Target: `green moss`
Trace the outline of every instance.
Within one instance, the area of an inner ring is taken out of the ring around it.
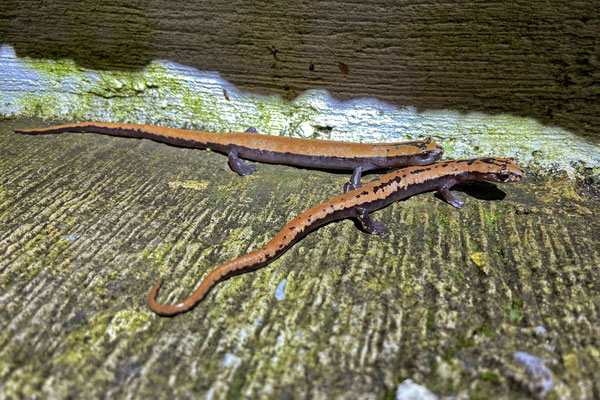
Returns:
[[[7,209],[10,205],[14,203],[16,199],[14,197],[14,190],[8,189],[4,187],[0,186],[0,211]]]
[[[488,263],[484,252],[469,252],[468,255],[472,262],[478,267],[480,271],[487,275],[490,273],[490,267]]]
[[[482,334],[486,337],[491,338],[489,339],[494,339],[496,335],[490,324],[491,323],[486,322],[481,328],[481,334]]]
[[[26,248],[33,249],[44,249],[44,256],[40,258],[40,251],[29,251],[26,257],[20,265],[20,267],[13,270],[4,277],[3,286],[10,284],[16,278],[25,282],[29,282],[42,270],[50,270],[54,273],[59,274],[66,271],[70,260],[64,260],[64,253],[72,243],[68,238],[60,237],[60,232],[54,225],[50,225],[27,241]]]
[[[142,330],[146,329],[149,319],[152,314],[148,311],[144,311],[140,312],[131,308],[129,309],[125,309],[115,313],[106,331],[110,339],[113,340],[122,335],[130,336],[135,334]]]
[[[467,244],[470,250],[474,252],[479,252],[480,248],[480,246],[478,242],[471,237],[469,231],[467,231],[465,232],[465,236],[467,243]]]
[[[246,378],[245,368],[242,366],[238,371],[230,384],[230,387],[227,393],[226,398],[227,399],[233,400],[241,398],[241,392],[243,387],[246,382]]]
[[[434,245],[432,241],[429,239],[425,241],[425,243],[431,251],[434,249]]]
[[[450,218],[448,213],[444,212],[443,212],[439,214],[438,213],[438,217],[437,221],[439,226],[442,230],[447,231],[450,229]]]
[[[447,156],[449,155],[456,154],[456,141],[452,140],[437,140],[436,138],[436,142],[442,146],[444,150],[444,158],[452,158]]]
[[[171,242],[167,242],[164,247],[158,249],[152,253],[152,257],[156,263],[164,263],[167,258],[171,252],[175,244]]]
[[[499,382],[499,378],[497,374],[491,371],[485,371],[487,372],[483,372],[480,376],[480,380],[481,379],[484,381],[494,384],[498,384]]]
[[[210,184],[210,182],[206,180],[189,180],[181,181],[175,180],[177,181],[169,181],[168,186],[173,189],[181,187],[187,189],[191,189],[201,191],[206,189]]]
[[[111,313],[96,316],[82,324],[65,338],[64,348],[69,350],[60,355],[55,362],[59,364],[64,363],[71,367],[76,367],[82,375],[92,374],[94,369],[103,362],[109,349],[109,343],[123,336],[131,336],[138,335],[140,331],[145,330],[149,321],[150,315],[149,311],[139,312],[133,309],[126,309],[115,313]],[[141,342],[140,347],[145,346]]]
[[[500,217],[499,213],[493,209],[486,207],[487,208],[483,208],[483,214],[486,225],[489,227],[493,226],[497,222]]]
[[[73,60],[65,59],[61,60],[35,59],[26,59],[26,66],[32,70],[50,80],[59,80],[63,78],[77,76],[75,77],[83,78],[84,74],[82,71]]]
[[[105,339],[105,331],[113,315],[102,315],[96,317],[86,325],[80,329],[69,334],[65,341],[65,347],[71,350],[60,355],[56,362],[85,368],[87,363],[84,360],[89,360],[94,358],[98,361],[100,360],[101,348],[100,342]]]
[[[17,103],[21,111],[21,115],[26,116],[33,116],[45,119],[50,119],[58,117],[65,111],[60,108],[64,106],[64,96],[49,94],[32,93],[28,94],[25,94],[18,99]],[[73,119],[79,119],[83,111],[78,112],[75,108],[68,110],[73,113]],[[86,108],[83,104],[79,103],[77,108],[82,111]]]
[[[0,334],[0,347],[4,347],[9,341],[11,339],[11,335],[5,332]]]
[[[387,389],[385,393],[384,398],[387,400],[393,400],[395,397],[395,393],[397,392],[393,389]]]
[[[453,274],[459,283],[461,283],[461,284],[466,282],[466,280],[465,276],[463,272],[458,270],[454,270],[453,273]]]
[[[158,248],[153,251],[145,250],[141,257],[145,261],[149,261],[158,266],[159,273],[163,276],[168,275],[172,272],[173,266],[169,264],[171,260],[176,260],[181,259],[182,255],[179,253],[186,253],[186,248],[190,245],[196,246],[195,245],[185,241],[175,243],[171,242],[166,243],[163,247]],[[156,268],[151,268],[150,270],[156,271]],[[194,279],[190,275],[187,279]],[[210,252],[210,249],[206,250]],[[185,285],[185,282],[181,283]]]
[[[98,79],[93,86],[88,89],[87,92],[104,98],[113,98],[118,97],[127,98],[131,98],[143,93],[150,87],[153,85],[148,82],[148,77],[145,75],[135,73],[117,72],[106,72],[100,74]]]
[[[453,359],[459,351],[465,348],[472,347],[475,343],[473,338],[466,338],[462,332],[458,332],[458,334],[453,348],[450,349],[445,352],[442,358],[445,362],[451,363]]]
[[[426,326],[429,331],[433,331],[435,326],[435,313],[433,310],[429,310],[427,311],[426,320]]]
[[[570,372],[572,375],[576,375],[577,373],[580,369],[580,365],[578,359],[579,357],[575,354],[573,353],[563,354],[563,364],[566,370]]]
[[[505,315],[513,325],[517,325],[522,320],[523,316],[523,307],[521,299],[519,297],[515,297],[512,302],[510,307],[505,310]]]
[[[474,339],[472,338],[466,338],[462,332],[459,332],[456,343],[456,350],[459,351],[464,348],[471,347],[474,345]]]

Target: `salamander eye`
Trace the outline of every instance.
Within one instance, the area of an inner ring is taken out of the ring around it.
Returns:
[[[501,181],[505,181],[509,180],[510,177],[510,173],[506,170],[501,170],[497,175],[498,179]]]

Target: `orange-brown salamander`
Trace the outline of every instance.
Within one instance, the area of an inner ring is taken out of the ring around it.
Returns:
[[[430,138],[418,141],[391,143],[356,143],[284,137],[260,134],[252,127],[245,132],[232,132],[223,134],[139,124],[124,124],[93,122],[76,123],[36,129],[15,129],[15,133],[32,134],[45,134],[69,132],[90,132],[124,137],[143,138],[178,146],[196,148],[208,148],[228,155],[229,163],[232,170],[243,176],[255,172],[255,166],[244,163],[241,159],[270,163],[316,168],[354,171],[350,183],[354,185],[359,184],[362,172],[377,169],[388,169],[411,165],[428,165],[442,158],[443,149]]]
[[[357,187],[345,193],[305,211],[290,222],[260,249],[225,263],[211,271],[192,294],[181,302],[170,305],[158,304],[156,298],[163,279],[159,280],[149,292],[149,307],[156,313],[163,316],[172,316],[189,310],[205,297],[209,290],[220,281],[234,275],[254,270],[264,266],[279,257],[297,241],[313,230],[331,221],[349,218],[357,218],[367,233],[382,235],[388,231],[382,223],[373,219],[369,214],[394,202],[419,193],[432,190],[439,190],[445,200],[453,206],[459,208],[463,207],[464,201],[448,189],[460,182],[478,180],[501,182],[511,182],[520,181],[525,173],[512,159],[492,158],[480,158],[468,160],[445,161],[425,166],[411,166],[388,173],[377,179]]]

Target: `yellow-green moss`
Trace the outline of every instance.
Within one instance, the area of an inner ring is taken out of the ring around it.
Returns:
[[[75,76],[81,78],[84,74],[80,67],[72,60],[66,59],[59,60],[39,59],[25,59],[25,65],[32,70],[50,80],[59,80],[63,78],[71,77]]]
[[[469,252],[469,257],[474,264],[485,274],[488,275],[490,271],[490,267],[487,262],[485,255],[483,252]]]
[[[111,313],[95,316],[80,326],[66,337],[64,343],[64,348],[70,350],[63,353],[56,359],[55,363],[59,364],[64,363],[71,367],[75,367],[81,370],[83,374],[89,373],[91,369],[97,368],[97,363],[105,359],[107,345],[118,338],[124,336],[133,336],[146,329],[151,315],[150,311],[139,311],[132,309],[126,309],[115,313]]]
[[[483,214],[485,222],[488,227],[492,227],[500,217],[500,215],[495,209],[491,208],[483,208]]]
[[[174,189],[179,188],[191,189],[200,191],[205,189],[209,186],[210,182],[205,180],[197,181],[199,180],[188,180],[184,181],[172,181],[168,182],[169,187]]]

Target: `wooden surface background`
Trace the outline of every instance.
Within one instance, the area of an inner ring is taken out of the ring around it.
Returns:
[[[375,97],[399,106],[417,106],[420,110],[445,109],[469,112],[507,113],[531,118],[567,129],[598,143],[600,130],[600,3],[595,1],[395,1],[389,0],[367,1],[340,0],[320,1],[206,1],[110,0],[99,3],[95,0],[71,1],[29,1],[3,0],[0,5],[0,41],[15,46],[18,55],[48,59],[69,58],[93,69],[140,69],[153,59],[167,59],[205,71],[217,71],[227,80],[251,92],[278,93],[291,98],[310,88],[325,88],[337,98]]]
[[[393,395],[396,386],[409,377],[439,394],[514,399],[541,392],[551,379],[555,398],[593,399],[599,391],[598,354],[600,291],[599,203],[568,180],[554,177],[508,185],[478,185],[463,187],[466,206],[458,211],[430,193],[414,197],[375,213],[391,230],[385,238],[364,234],[349,220],[333,223],[309,235],[267,268],[224,281],[193,311],[171,319],[157,317],[147,309],[146,293],[160,275],[167,279],[159,299],[171,302],[185,297],[208,271],[219,264],[260,247],[288,221],[307,208],[338,194],[348,175],[261,164],[253,176],[240,177],[229,170],[225,156],[145,141],[85,134],[31,137],[13,134],[11,128],[39,126],[40,121],[4,121],[0,130],[0,388],[4,398],[165,398],[314,398],[379,399]],[[545,360],[548,368],[528,375],[513,357],[523,351]]]

